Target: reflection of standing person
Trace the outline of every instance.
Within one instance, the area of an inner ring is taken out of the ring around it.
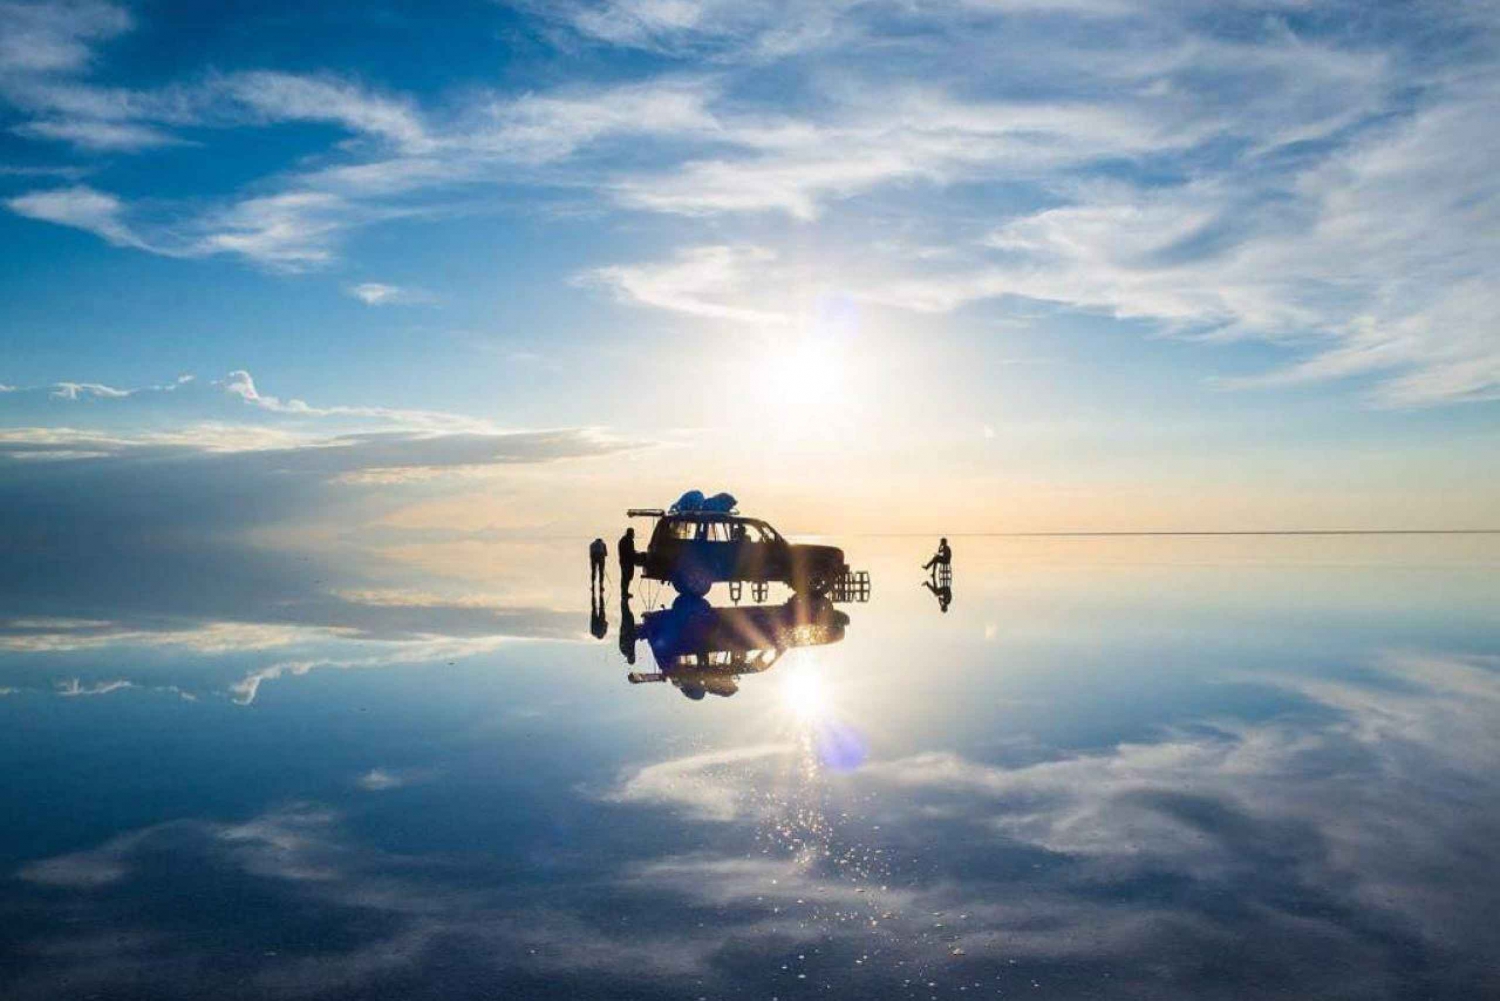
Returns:
[[[634,665],[636,661],[636,648],[637,628],[635,618],[627,597],[622,595],[620,610],[621,621],[618,639],[620,650],[629,665]]]
[[[589,550],[591,581],[591,590],[596,584],[601,595],[604,587],[604,577],[607,558],[607,546],[602,538],[597,538],[589,545]]]
[[[633,527],[627,529],[618,544],[618,555],[621,573],[621,596],[627,599],[630,595],[629,588],[634,576],[636,561],[636,554],[634,542],[634,530]]]
[[[924,564],[922,570],[932,570],[938,567],[951,565],[951,550],[947,540],[944,536],[940,541],[938,549],[931,559]]]
[[[591,609],[590,632],[597,639],[604,639],[608,630],[608,624],[605,609],[604,596],[601,588],[598,592],[591,592]]]

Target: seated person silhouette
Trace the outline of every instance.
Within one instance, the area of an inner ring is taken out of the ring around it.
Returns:
[[[942,537],[936,552],[924,565],[921,569],[933,571],[935,576],[938,569],[951,566],[952,553],[947,538]]]
[[[936,585],[930,581],[924,581],[923,586],[930,590],[938,599],[941,612],[947,613],[952,600],[952,588],[950,584]]]

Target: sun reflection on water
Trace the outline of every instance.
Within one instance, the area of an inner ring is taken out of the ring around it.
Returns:
[[[828,692],[823,679],[812,664],[804,662],[796,665],[794,670],[789,671],[783,679],[781,693],[784,704],[796,719],[804,723],[811,723],[824,719],[829,709]]]

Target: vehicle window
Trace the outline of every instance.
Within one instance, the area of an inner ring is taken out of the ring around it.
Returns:
[[[709,540],[715,542],[730,542],[730,527],[727,523],[721,522],[717,522],[708,524],[709,534]]]
[[[671,533],[673,538],[684,540],[690,540],[694,538],[698,527],[695,523],[687,521],[678,521],[671,526]]]

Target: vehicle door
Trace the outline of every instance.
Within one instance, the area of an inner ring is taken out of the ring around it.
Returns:
[[[697,526],[696,522],[669,516],[659,521],[651,539],[647,563],[648,572],[664,579],[669,579],[674,571],[683,561],[692,546]]]
[[[701,523],[701,534],[697,544],[700,563],[715,579],[721,581],[733,579],[735,575],[739,548],[732,524],[726,521],[715,520]]]
[[[764,580],[774,580],[779,578],[776,542],[778,538],[768,526],[753,522],[740,522],[735,525],[735,530],[741,533],[736,554],[735,575],[738,579],[755,581]]]

